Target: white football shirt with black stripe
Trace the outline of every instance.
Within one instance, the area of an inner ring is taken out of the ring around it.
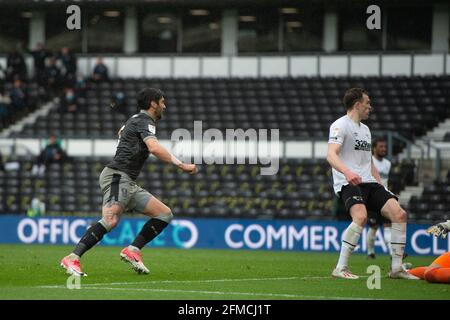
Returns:
[[[330,127],[329,144],[340,144],[341,148],[339,156],[341,160],[347,167],[351,171],[359,175],[362,179],[362,183],[377,183],[371,172],[371,133],[369,127],[360,122],[359,124],[355,122],[349,117],[346,115],[334,121]],[[333,168],[332,170],[333,180],[333,187],[336,194],[341,191],[342,187],[348,184],[347,180],[343,174]]]

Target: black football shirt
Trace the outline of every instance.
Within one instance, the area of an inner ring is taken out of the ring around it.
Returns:
[[[107,166],[107,167],[121,171],[127,174],[131,179],[136,180],[145,162],[149,155],[149,151],[145,143],[146,140],[152,138],[156,138],[156,122],[150,117],[148,113],[141,109],[141,112],[129,118],[119,131],[119,139],[115,155],[112,161]]]

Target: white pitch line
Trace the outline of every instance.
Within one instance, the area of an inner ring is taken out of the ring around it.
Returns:
[[[99,290],[122,291],[130,291],[153,292],[159,292],[182,293],[192,293],[205,294],[228,295],[234,295],[257,296],[275,297],[286,298],[295,298],[300,299],[300,298],[323,299],[350,300],[379,300],[371,298],[349,297],[322,296],[302,295],[291,294],[271,293],[263,293],[233,292],[211,291],[186,290],[164,289],[156,289],[134,288],[121,288],[99,287],[88,287],[82,289],[93,290]],[[42,286],[39,288],[55,288],[54,286]],[[61,286],[57,286],[56,288],[65,288],[66,287]]]
[[[152,281],[132,282],[123,282],[101,283],[97,283],[83,284],[83,286],[100,286],[107,285],[105,286],[114,285],[118,285],[151,284],[155,284],[188,283],[203,283],[226,282],[235,282],[258,281],[271,281],[288,280],[303,279],[299,277],[277,277],[275,278],[247,278],[225,279],[216,279],[194,280],[156,280]],[[39,286],[36,288],[54,288],[65,287],[60,285],[48,285],[44,286]],[[322,278],[330,278],[328,277],[307,277],[307,279]]]
[[[235,282],[258,281],[269,281],[290,280],[301,279],[328,278],[330,277],[276,277],[272,278],[246,278],[224,279],[215,279],[193,280],[156,280],[152,281],[130,282],[123,282],[101,283],[97,283],[83,284],[83,286],[100,286],[107,285],[105,286],[116,285],[130,285],[141,284],[139,285],[148,284],[153,284],[190,283],[203,283],[226,282]],[[66,286],[58,285],[45,285],[36,287],[37,288],[60,288]]]
[[[152,281],[132,282],[122,282],[104,283],[100,283],[84,284],[89,286],[108,285],[130,285],[137,284],[156,284],[163,283],[161,284],[180,283],[203,283],[226,282],[235,282],[258,281],[269,281],[290,280],[294,280],[327,279],[334,279],[330,276],[307,276],[303,277],[285,277],[263,278],[250,278],[220,279],[216,279],[194,280],[156,280]],[[366,278],[369,276],[360,276],[360,278]]]
[[[100,286],[123,285],[133,285],[137,284],[141,285],[152,284],[158,284],[197,283],[204,283],[227,282],[236,282],[259,281],[269,281],[292,280],[299,280],[330,279],[334,279],[330,276],[306,276],[304,277],[284,277],[262,278],[246,278],[224,279],[215,279],[193,280],[156,280],[152,281],[130,282],[121,282],[101,283],[97,283],[83,284],[83,286]],[[45,286],[40,286],[37,288],[54,288],[65,287],[58,285],[49,285]],[[366,278],[369,276],[360,276],[360,278]]]
[[[161,284],[174,283],[203,283],[226,282],[235,282],[258,281],[269,281],[288,280],[303,279],[298,277],[276,277],[272,278],[246,278],[224,279],[215,279],[193,280],[156,280],[152,281],[132,282],[121,282],[105,283],[101,283],[85,284],[90,286],[103,285],[118,285],[141,284],[156,284],[163,283]],[[313,277],[308,277],[308,279],[315,278]],[[316,277],[319,278],[326,278],[324,277]]]

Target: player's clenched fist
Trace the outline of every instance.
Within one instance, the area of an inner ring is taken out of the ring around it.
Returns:
[[[345,171],[344,174],[346,178],[346,179],[349,183],[350,184],[354,186],[358,185],[358,184],[362,183],[362,179],[359,175],[354,173],[350,171]]]
[[[184,163],[180,164],[179,168],[186,172],[190,174],[196,174],[198,171],[198,169],[195,164],[189,164]]]

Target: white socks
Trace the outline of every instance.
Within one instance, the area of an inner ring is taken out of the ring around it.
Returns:
[[[391,239],[392,259],[392,263],[391,268],[393,272],[397,271],[401,269],[403,256],[406,243],[406,223],[392,223],[391,230]]]
[[[367,235],[367,253],[368,255],[375,254],[375,242],[377,229],[371,228],[369,228]]]
[[[345,231],[343,235],[341,248],[340,255],[336,268],[341,269],[348,266],[348,260],[355,247],[356,247],[362,232],[363,228],[356,224],[353,221]]]
[[[387,247],[389,254],[392,255],[391,240],[391,227],[384,227],[384,241]]]

